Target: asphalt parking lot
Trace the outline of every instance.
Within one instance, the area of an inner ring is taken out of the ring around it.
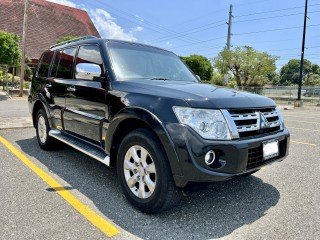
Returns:
[[[110,169],[97,161],[71,148],[65,146],[60,150],[49,152],[41,150],[38,146],[33,128],[1,129],[0,135],[9,142],[25,157],[60,184],[64,188],[52,188],[4,145],[0,143],[0,239],[108,239],[107,235],[75,209],[73,205],[68,202],[57,193],[61,191],[70,193],[84,205],[107,223],[111,224],[119,231],[111,239],[133,239],[137,238],[148,239],[320,239],[320,180],[319,176],[320,136],[320,110],[294,109],[282,112],[291,134],[290,156],[282,162],[267,166],[252,176],[239,178],[225,182],[215,183],[203,189],[188,191],[179,206],[167,212],[156,215],[143,214],[132,208],[125,199],[118,183],[115,169]]]

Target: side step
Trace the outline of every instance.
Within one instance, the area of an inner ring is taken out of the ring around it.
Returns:
[[[100,148],[92,144],[82,140],[76,137],[74,137],[68,134],[63,133],[57,130],[50,130],[49,133],[50,136],[57,139],[74,148],[95,159],[99,161],[108,166],[110,166],[110,157]]]

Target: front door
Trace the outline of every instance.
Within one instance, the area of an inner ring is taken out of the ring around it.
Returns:
[[[96,81],[95,77],[99,78],[104,76],[105,70],[99,47],[98,45],[85,45],[79,47],[78,53],[75,62],[75,70],[74,79],[68,81],[66,92],[66,108],[64,114],[64,124],[65,130],[73,134],[93,140],[99,144],[102,142],[102,125],[105,118],[106,108],[106,101],[105,101],[107,90],[105,82]]]

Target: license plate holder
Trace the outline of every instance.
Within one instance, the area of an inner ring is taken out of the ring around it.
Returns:
[[[272,140],[266,141],[262,143],[263,145],[263,159],[266,160],[274,157],[279,156],[279,141],[276,139]]]

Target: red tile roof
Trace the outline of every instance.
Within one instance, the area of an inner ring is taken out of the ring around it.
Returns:
[[[100,37],[98,32],[86,11],[42,0],[29,0],[28,11],[28,22],[26,40],[26,55],[32,59],[39,59],[42,52],[50,46],[55,43],[57,39],[66,36],[80,36],[91,35]],[[18,33],[21,41],[22,37],[23,14],[24,10],[24,0],[0,0],[0,30],[3,31]]]

